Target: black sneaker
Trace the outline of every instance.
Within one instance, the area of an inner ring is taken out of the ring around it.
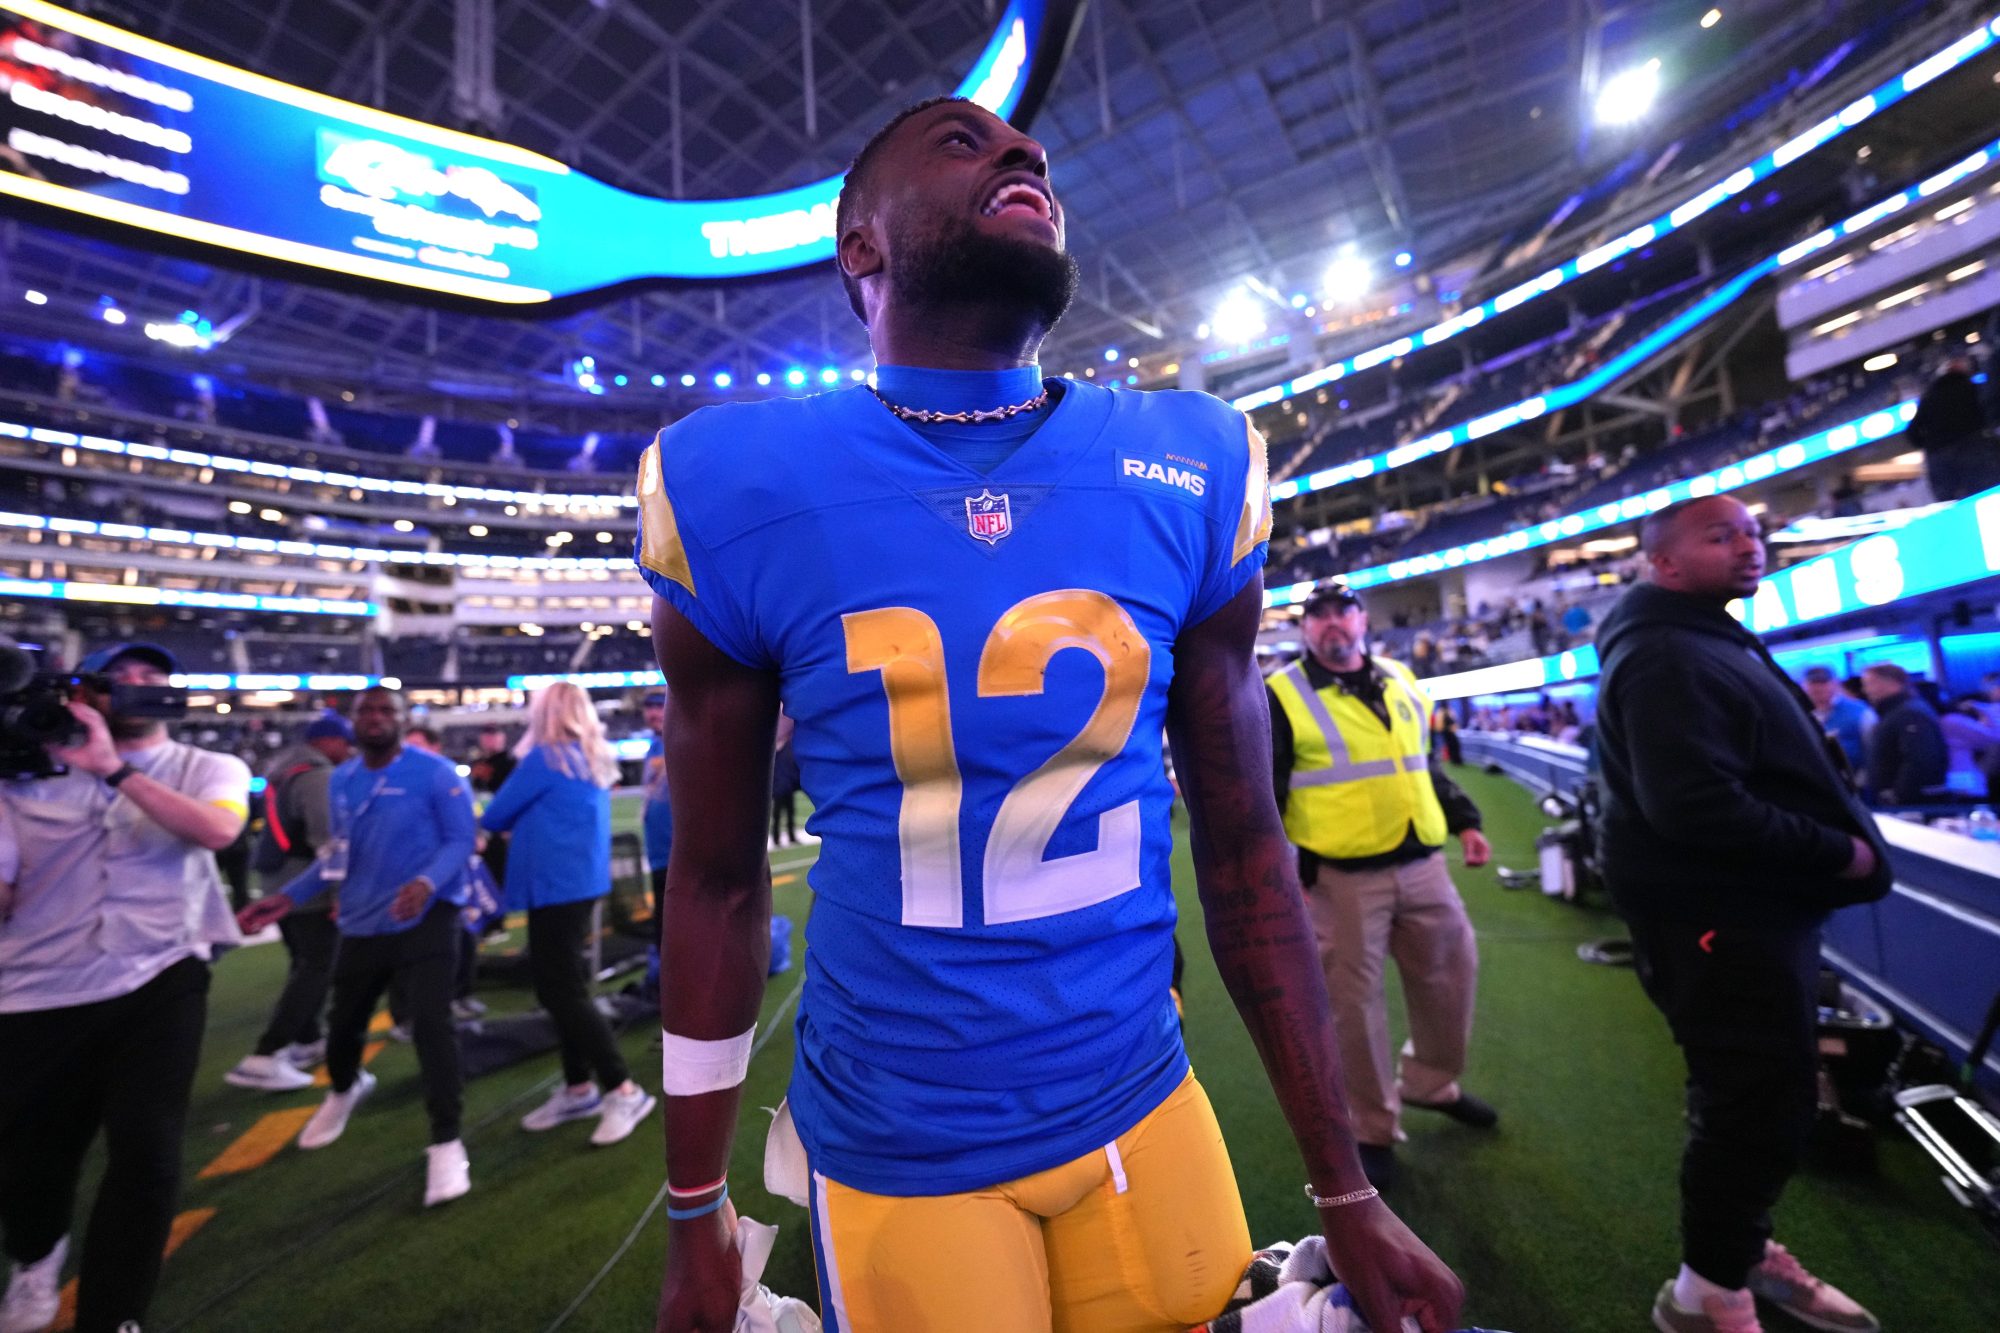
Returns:
[[[1398,1165],[1393,1146],[1364,1143],[1357,1144],[1359,1158],[1366,1177],[1371,1185],[1380,1192],[1386,1192],[1394,1185],[1398,1172]]]
[[[1492,1105],[1470,1094],[1461,1093],[1454,1101],[1434,1103],[1405,1098],[1404,1105],[1440,1113],[1462,1124],[1479,1129],[1491,1129],[1497,1126],[1499,1115]]]

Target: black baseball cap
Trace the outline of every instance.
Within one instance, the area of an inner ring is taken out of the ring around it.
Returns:
[[[1344,583],[1336,582],[1316,589],[1303,603],[1303,613],[1308,616],[1343,612],[1349,608],[1363,606],[1363,602],[1359,595]]]

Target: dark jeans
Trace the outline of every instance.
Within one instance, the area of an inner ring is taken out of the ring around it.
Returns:
[[[1683,1260],[1690,1269],[1723,1287],[1741,1289],[1772,1234],[1771,1210],[1802,1160],[1816,1112],[1816,1041],[1819,929],[1719,928],[1637,919],[1631,921],[1636,967],[1649,997],[1665,1014],[1686,1059],[1688,1136],[1680,1171]]]
[[[327,1024],[327,1068],[334,1090],[347,1091],[357,1079],[368,1022],[385,990],[393,986],[400,992],[418,1058],[433,1145],[459,1138],[463,1100],[459,1051],[451,1010],[460,936],[464,934],[456,905],[434,901],[424,918],[408,931],[380,936],[342,936],[336,956]]]
[[[572,1086],[589,1081],[594,1073],[600,1087],[608,1091],[626,1082],[630,1073],[608,1023],[592,1002],[590,973],[584,951],[585,938],[597,899],[533,908],[528,912],[528,948],[535,996],[549,1014],[557,1030],[565,1081]]]
[[[23,1263],[43,1259],[70,1229],[83,1160],[100,1127],[104,1130],[107,1164],[83,1243],[76,1328],[82,1333],[110,1333],[126,1321],[142,1321],[157,1285],[178,1197],[183,1133],[205,1020],[210,969],[193,957],[176,964],[127,996],[75,1007],[0,1015],[0,1191],[0,1223],[6,1256]]]
[[[290,959],[287,977],[266,1029],[255,1046],[257,1055],[270,1055],[290,1044],[312,1044],[322,1036],[321,1013],[326,1001],[339,935],[338,927],[326,911],[291,913],[279,921],[279,929]]]

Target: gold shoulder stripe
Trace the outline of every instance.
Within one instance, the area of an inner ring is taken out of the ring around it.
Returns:
[[[1268,452],[1265,439],[1245,417],[1248,447],[1248,468],[1243,507],[1230,562],[1233,566],[1270,537],[1273,524],[1268,477]]]
[[[638,472],[637,495],[641,524],[639,564],[683,586],[690,595],[697,595],[691,569],[672,505],[664,487],[660,458],[660,440],[657,434],[642,456]]]

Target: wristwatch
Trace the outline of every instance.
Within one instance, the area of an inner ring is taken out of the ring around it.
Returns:
[[[103,779],[107,786],[116,789],[125,780],[139,772],[138,768],[126,761]]]

